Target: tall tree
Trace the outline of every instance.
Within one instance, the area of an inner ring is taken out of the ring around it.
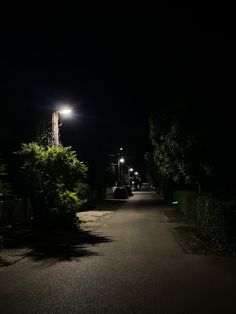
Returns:
[[[162,182],[172,182],[181,186],[186,185],[194,187],[198,186],[200,187],[204,178],[212,173],[212,171],[203,152],[204,141],[203,140],[203,131],[195,127],[194,123],[191,119],[191,114],[187,111],[185,106],[181,105],[170,107],[164,112],[159,111],[153,114],[150,119],[150,138],[153,148],[153,162],[161,178]]]

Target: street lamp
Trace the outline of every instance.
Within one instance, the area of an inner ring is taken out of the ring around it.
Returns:
[[[138,172],[135,172],[135,175],[138,175]]]
[[[72,111],[70,108],[66,107],[65,107],[60,110],[53,112],[52,117],[52,145],[55,146],[59,146],[59,114],[65,115],[69,115]]]
[[[131,177],[131,172],[135,171],[134,170],[133,168],[129,168],[129,180]]]
[[[71,113],[73,111],[69,108],[65,108],[61,110],[60,109],[59,113],[65,115],[67,115]]]
[[[123,158],[119,158],[118,163],[118,186],[120,186],[123,182],[123,173],[121,163],[122,165],[125,161],[125,159]]]

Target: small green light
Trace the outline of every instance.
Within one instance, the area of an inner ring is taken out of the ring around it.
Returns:
[[[174,205],[178,204],[178,201],[173,201],[172,204]]]

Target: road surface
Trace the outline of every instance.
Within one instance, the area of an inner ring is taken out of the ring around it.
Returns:
[[[64,255],[51,251],[47,254],[39,253],[26,258],[14,265],[0,269],[0,313],[91,313],[140,313],[185,314],[236,313],[236,258],[186,254],[176,239],[173,232],[173,224],[168,222],[162,212],[162,205],[155,200],[153,192],[139,192],[118,210],[104,223],[93,231],[89,243],[80,243],[64,250]]]

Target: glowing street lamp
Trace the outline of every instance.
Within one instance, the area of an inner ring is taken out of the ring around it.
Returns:
[[[65,108],[57,112],[61,113],[59,114],[67,115],[71,113],[72,111],[73,110],[69,108]]]
[[[131,173],[135,170],[133,168],[129,168],[129,178],[131,178]]]
[[[138,172],[135,172],[136,177],[138,174]]]
[[[123,181],[123,172],[122,165],[125,161],[126,160],[122,157],[123,158],[119,158],[118,163],[118,184],[119,186],[122,185]]]
[[[71,114],[72,110],[68,107],[64,107],[60,110],[53,112],[52,117],[52,145],[55,146],[59,146],[59,114],[63,115],[67,115]]]

